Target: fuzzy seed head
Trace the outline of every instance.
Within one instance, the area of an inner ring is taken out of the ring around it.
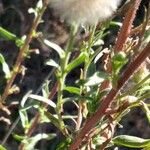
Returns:
[[[65,20],[66,22],[70,24],[75,23],[79,25],[83,24],[86,25],[92,25],[100,21],[100,22],[105,20],[111,16],[115,11],[120,3],[121,0],[51,0],[50,2],[50,6],[54,9],[55,13],[61,17],[61,19]]]

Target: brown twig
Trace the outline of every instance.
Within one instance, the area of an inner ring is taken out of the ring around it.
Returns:
[[[125,16],[125,18],[123,24],[123,25],[119,34],[118,37],[117,41],[115,45],[114,50],[117,52],[122,51],[124,45],[126,41],[130,34],[133,22],[134,21],[137,10],[140,4],[140,1],[142,0],[134,0],[136,1],[132,1],[128,3],[124,6],[123,7],[119,12],[121,13],[124,9],[124,11],[126,10],[127,12]],[[103,63],[104,69],[107,73],[111,73],[112,71],[111,61],[110,54],[105,54],[103,57]],[[103,82],[100,87],[100,91],[105,89],[109,87],[110,87],[110,82],[107,80]]]
[[[141,0],[133,0],[130,7],[125,16],[125,18],[123,22],[123,25],[119,34],[118,37],[116,44],[115,43],[115,48],[114,48],[116,52],[121,51],[122,51],[124,45],[127,40],[128,36],[129,37],[132,27],[133,22],[135,18],[136,14],[137,11],[141,2]]]
[[[123,86],[129,79],[134,73],[138,68],[150,54],[150,41],[148,44],[140,54],[129,64],[128,68],[124,71],[122,75],[118,81],[117,88],[113,88],[109,93],[103,100],[100,106],[96,112],[95,111],[94,115],[87,120],[83,128],[79,134],[75,139],[73,143],[70,145],[69,150],[75,150],[81,145],[82,141],[82,140],[97,123],[102,117],[105,113],[107,109],[111,103],[115,98]]]
[[[41,18],[47,6],[45,2],[44,5],[40,12],[34,21],[32,26],[22,47],[21,48],[17,57],[17,59],[13,68],[13,71],[11,77],[8,81],[6,86],[2,95],[1,102],[4,103],[9,95],[9,90],[10,90],[15,79],[20,69],[21,65],[25,58],[25,56],[24,55],[27,50],[28,50],[30,42],[31,42],[34,36],[34,34],[33,34],[36,30],[37,27],[41,20]]]

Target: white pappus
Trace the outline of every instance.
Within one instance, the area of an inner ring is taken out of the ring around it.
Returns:
[[[79,25],[83,24],[86,25],[92,25],[98,22],[104,21],[105,20],[111,16],[116,10],[121,0],[50,0],[50,7],[54,9],[55,13],[61,17],[61,19],[65,20],[66,22],[70,24],[75,23]]]

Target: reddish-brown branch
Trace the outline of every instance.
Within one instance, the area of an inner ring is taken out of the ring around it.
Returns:
[[[17,59],[13,68],[13,72],[11,77],[8,81],[6,86],[2,95],[1,102],[4,103],[9,95],[10,94],[9,91],[10,90],[15,79],[20,69],[21,65],[21,64],[24,60],[25,59],[24,55],[27,50],[28,50],[30,42],[31,42],[34,36],[34,31],[36,31],[37,27],[39,24],[41,20],[41,18],[47,6],[48,5],[44,5],[42,10],[41,11],[41,12],[34,21],[32,26],[29,32],[29,34],[28,34],[24,44],[23,45],[20,49],[19,53],[17,57]]]
[[[115,98],[118,93],[123,86],[133,74],[144,61],[150,54],[150,41],[148,44],[140,54],[130,63],[128,67],[124,72],[118,81],[118,85],[116,89],[114,88],[112,89],[106,97],[107,98],[104,98],[100,106],[93,116],[88,119],[85,124],[83,128],[79,134],[75,139],[73,143],[70,145],[69,150],[75,150],[81,145],[82,141],[82,140],[89,132],[98,122],[102,117],[105,113],[107,109],[111,103]]]
[[[125,43],[127,39],[130,35],[131,30],[133,22],[135,18],[136,13],[141,1],[142,0],[137,0],[130,2],[127,7],[128,9],[126,10],[128,10],[125,16],[125,18],[123,24],[123,25],[119,34],[118,37],[116,44],[114,48],[115,51],[117,52],[122,51],[123,47],[123,46]],[[104,65],[107,67],[104,67],[104,68],[107,73],[111,73],[112,71],[111,61],[110,58],[110,54],[106,54],[102,57],[104,57],[104,61],[103,59]],[[101,90],[102,90],[109,87],[110,86],[110,82],[109,81],[105,81],[101,84],[100,89]]]
[[[136,14],[137,11],[141,2],[141,0],[133,0],[133,2],[132,2],[130,7],[125,16],[123,23],[123,25],[119,34],[118,37],[116,44],[114,50],[115,48],[116,53],[118,51],[122,51],[124,45],[126,41],[130,34],[132,27],[133,22],[135,18]]]

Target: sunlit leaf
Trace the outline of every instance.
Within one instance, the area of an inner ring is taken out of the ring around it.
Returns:
[[[8,150],[6,148],[1,145],[0,146],[0,150]]]
[[[121,27],[122,25],[122,23],[120,22],[115,21],[111,21],[110,24],[112,26],[117,26]]]
[[[108,48],[106,48],[104,49],[99,51],[96,56],[94,60],[94,63],[98,63],[96,62],[105,54],[109,52]]]
[[[75,94],[80,95],[80,89],[76,87],[67,86],[63,89],[71,93]]]
[[[145,114],[146,112],[147,119],[150,124],[150,110],[146,103],[142,102],[141,101]]]
[[[34,148],[37,143],[38,142],[43,139],[51,140],[52,139],[56,137],[56,134],[51,134],[41,133],[39,134],[38,134],[30,138],[27,138],[22,141],[24,144],[24,150],[34,150]]]
[[[42,96],[31,94],[30,93],[29,98],[33,99],[46,103],[50,106],[54,108],[56,108],[56,105],[53,101]]]
[[[103,72],[95,72],[97,73],[93,73],[95,74],[86,80],[84,85],[87,86],[91,86],[98,85],[104,81],[105,80],[109,78],[108,74],[107,74]]]
[[[22,125],[25,130],[28,129],[29,125],[29,121],[27,112],[24,108],[23,110],[21,109],[20,108],[19,113]]]
[[[59,55],[61,59],[64,55],[64,50],[58,45],[46,39],[44,39],[44,43],[48,46],[53,49],[54,49]]]
[[[58,62],[57,64],[54,60],[51,59],[47,61],[46,64],[47,65],[52,66],[58,68],[59,68]]]
[[[29,96],[32,92],[33,91],[30,91],[26,93],[23,97],[20,104],[23,109],[24,107],[24,106]]]
[[[124,135],[120,135],[118,136],[117,136],[112,140],[115,145],[119,146],[123,146],[131,148],[144,148],[150,146],[150,139],[145,139],[134,136]]]
[[[5,78],[8,79],[10,78],[11,74],[9,67],[6,62],[5,59],[1,53],[0,56],[0,64],[2,65],[2,69],[5,74]]]
[[[98,39],[94,44],[93,46],[97,46],[105,44],[103,43],[105,42],[101,39]]]
[[[5,29],[1,27],[0,28],[0,37],[6,40],[16,40],[16,38],[17,38],[15,34],[13,34]]]
[[[20,141],[21,141],[27,137],[19,135],[13,133],[12,135],[15,140]]]
[[[42,0],[39,0],[36,6],[36,8],[41,9],[43,7],[43,3]]]

